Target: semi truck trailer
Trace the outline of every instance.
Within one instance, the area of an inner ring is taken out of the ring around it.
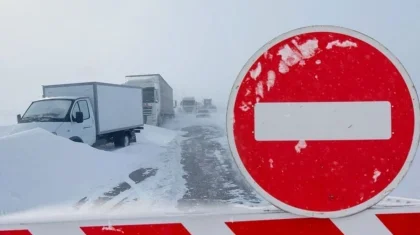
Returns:
[[[166,119],[175,117],[175,113],[176,101],[174,104],[173,92],[172,88],[165,80],[160,74],[146,74],[142,75],[127,75],[125,85],[139,87],[143,89],[143,100],[138,102],[143,105],[143,112],[145,123],[150,125],[161,126]]]
[[[112,142],[118,147],[124,147],[137,140],[135,134],[144,128],[142,106],[138,106],[138,101],[143,99],[143,93],[141,88],[113,84],[94,82],[87,83],[79,83],[43,86],[43,98],[32,102],[23,115],[17,115],[18,125],[14,128],[13,132],[18,132],[38,127],[74,141],[88,144],[92,146]]]

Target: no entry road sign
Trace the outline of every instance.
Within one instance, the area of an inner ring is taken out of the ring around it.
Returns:
[[[417,149],[419,138],[419,102],[414,86],[402,64],[383,46],[368,36],[349,29],[331,26],[315,26],[294,30],[275,38],[255,53],[243,68],[233,86],[228,106],[227,125],[229,144],[236,163],[248,182],[264,197],[276,206],[292,213],[314,217],[341,217],[359,212],[377,203],[396,187],[407,172]]]

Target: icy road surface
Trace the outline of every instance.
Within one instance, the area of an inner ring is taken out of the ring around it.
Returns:
[[[262,202],[262,199],[258,197],[252,188],[247,184],[239,173],[230,157],[230,153],[224,140],[225,134],[220,127],[213,125],[197,125],[184,128],[182,130],[187,132],[184,136],[186,140],[182,141],[182,154],[181,163],[186,174],[184,178],[187,180],[187,191],[181,200],[179,200],[179,206],[187,208],[194,206],[200,206],[204,204],[223,204],[227,203],[248,204],[258,204]]]
[[[228,144],[225,127],[225,113],[213,113],[211,118],[197,118],[192,114],[179,114],[177,118],[165,125],[168,129],[179,130],[183,132],[181,144],[181,164],[185,173],[184,178],[186,181],[186,191],[182,198],[178,201],[178,208],[184,210],[191,210],[205,206],[223,206],[227,204],[232,204],[243,205],[248,207],[259,206],[265,206],[270,205],[258,195],[247,183],[240,173],[234,162],[229,149]]]

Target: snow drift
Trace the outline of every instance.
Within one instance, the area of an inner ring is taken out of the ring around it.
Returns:
[[[140,167],[155,166],[159,164],[155,155],[161,154],[165,149],[149,142],[145,143],[141,139],[146,138],[144,133],[138,135],[140,141],[128,147],[115,152],[109,152],[96,149],[84,144],[76,143],[50,133],[40,128],[30,130],[11,135],[0,137],[1,164],[0,165],[0,214],[2,214],[41,207],[55,205],[72,204],[91,193],[118,183],[130,173]],[[167,131],[171,136],[175,137],[172,131]],[[170,141],[169,137],[164,141]],[[162,129],[160,134],[164,135]],[[154,131],[150,130],[150,135]]]
[[[0,137],[6,136],[9,135],[9,134],[12,129],[12,127],[10,126],[0,126]]]
[[[150,125],[144,125],[144,130],[142,130],[141,135],[137,136],[142,140],[147,141],[154,144],[164,146],[166,145],[176,137],[178,133],[175,131],[170,130]]]

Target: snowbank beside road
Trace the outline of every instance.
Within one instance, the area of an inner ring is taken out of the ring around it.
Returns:
[[[0,214],[8,213],[52,205],[73,204],[82,198],[96,191],[113,186],[127,178],[128,174],[140,167],[156,167],[160,165],[157,156],[166,150],[162,147],[141,141],[143,137],[140,133],[140,141],[128,147],[115,152],[108,152],[96,149],[84,144],[76,143],[38,128],[0,138],[0,158],[2,162],[0,166]]]
[[[144,140],[158,145],[164,146],[166,145],[174,139],[178,134],[178,132],[164,128],[162,128],[150,125],[144,125],[144,129],[137,136],[140,140]]]
[[[91,191],[93,187],[112,183],[114,178],[118,177],[116,173],[126,170],[127,166],[121,165],[116,157],[112,154],[102,151],[100,152],[87,145],[75,143],[63,138],[54,135],[42,129],[34,129],[1,138],[0,139],[1,160],[0,169],[0,187],[2,192],[0,195],[0,207],[3,212],[11,212],[50,204],[63,203],[77,199]]]
[[[127,190],[109,201],[102,209],[112,208],[113,212],[118,211],[124,214],[129,210],[144,214],[153,211],[177,211],[176,207],[178,200],[186,193],[186,182],[183,177],[185,173],[181,164],[180,144],[181,138],[178,137],[183,132],[166,129],[154,126],[146,125],[140,134],[137,134],[137,142],[126,148],[117,149],[114,152],[134,155],[147,160],[147,164],[142,164],[138,165],[140,171],[144,170],[153,171],[153,177],[146,177],[139,183],[133,183],[133,180],[126,176],[126,181],[132,186],[132,190]],[[153,169],[144,169],[150,167]]]

